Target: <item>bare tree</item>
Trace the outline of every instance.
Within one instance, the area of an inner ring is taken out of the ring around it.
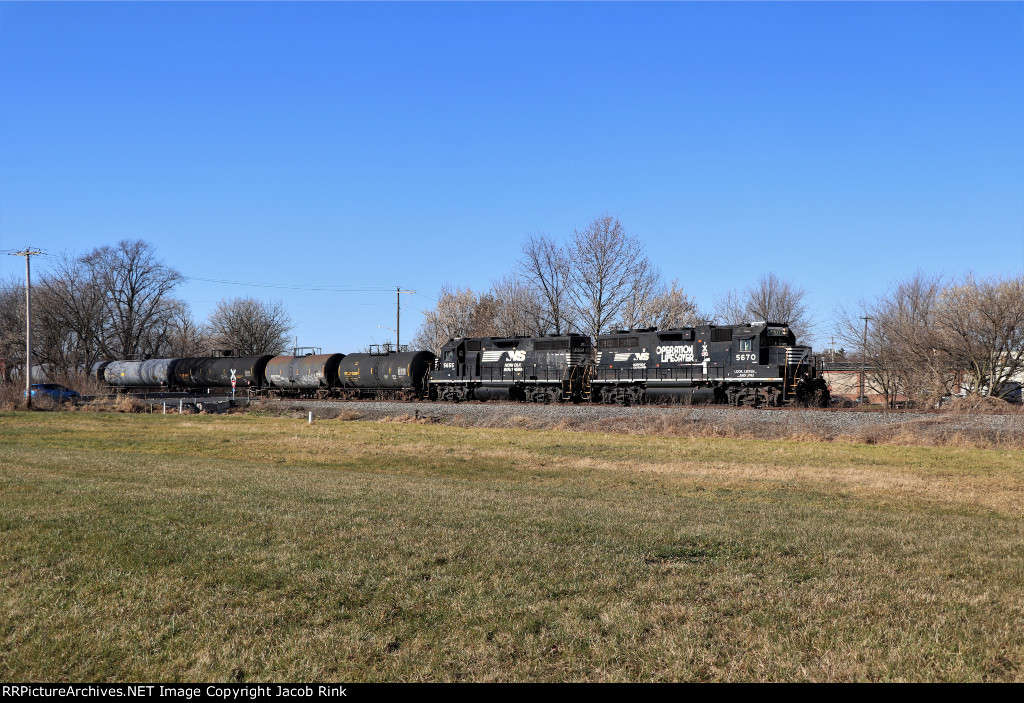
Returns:
[[[595,219],[584,231],[576,230],[565,258],[568,263],[569,281],[568,298],[577,327],[583,332],[595,337],[606,329],[618,318],[631,300],[641,300],[649,296],[659,278],[645,254],[643,244],[636,238],[627,234],[618,218],[606,215]]]
[[[210,314],[207,325],[210,337],[214,343],[224,348],[230,348],[240,355],[267,354],[280,354],[288,349],[292,321],[283,304],[278,301],[265,301],[252,298],[221,299]]]
[[[14,275],[0,281],[0,360],[3,364],[3,372],[0,376],[0,382],[10,380],[13,372],[24,364],[25,342],[25,298],[24,279]]]
[[[797,338],[803,340],[812,336],[815,324],[805,302],[807,291],[789,281],[780,278],[773,273],[768,273],[760,278],[756,284],[749,286],[741,293],[730,291],[717,301],[715,307],[715,319],[722,324],[741,324],[745,322],[765,321],[786,323],[793,331]]]
[[[413,340],[415,346],[438,353],[443,345],[451,339],[461,337],[531,335],[539,334],[547,329],[542,321],[544,304],[541,293],[526,281],[512,274],[495,282],[491,290],[478,295],[470,289],[454,289],[447,285],[442,288],[435,308],[423,311],[424,319]]]
[[[492,282],[491,294],[497,302],[494,322],[497,334],[503,336],[523,335],[528,336],[542,334],[545,330],[542,320],[543,303],[539,291],[526,281],[512,274]]]
[[[894,342],[894,347],[886,350],[891,360],[889,364],[898,369],[903,381],[905,394],[917,404],[933,405],[950,392],[955,381],[957,364],[944,340],[937,318],[940,309],[942,292],[945,284],[941,276],[930,276],[920,272],[899,283],[885,299],[879,311],[881,324],[885,327],[885,335]]]
[[[161,336],[157,331],[167,326],[175,307],[172,291],[185,279],[181,274],[157,259],[153,245],[141,240],[122,240],[114,247],[105,246],[95,249],[80,259],[89,270],[88,277],[100,286],[104,299],[104,331],[103,352],[110,358],[126,358],[149,355],[156,351]]]
[[[901,394],[917,404],[931,405],[950,392],[956,377],[956,363],[949,351],[937,322],[940,298],[945,284],[941,277],[919,273],[898,283],[889,291],[861,304],[860,314],[852,315],[842,310],[837,321],[840,336],[856,353],[857,357],[869,367],[864,382],[868,388],[883,395],[891,407]],[[864,316],[868,317],[867,338],[864,342]]]
[[[170,318],[166,336],[166,355],[170,357],[191,357],[203,355],[215,346],[206,328],[196,322],[192,315],[190,307],[183,301],[178,301]]]
[[[471,289],[453,289],[446,284],[440,291],[437,304],[434,308],[423,312],[424,318],[413,340],[413,345],[418,348],[430,350],[438,354],[442,346],[452,338],[472,336],[474,332],[474,323],[479,321],[480,317],[476,315],[478,297]]]
[[[522,246],[522,258],[517,262],[516,273],[537,291],[536,298],[542,303],[539,310],[540,326],[544,331],[562,334],[572,329],[570,306],[567,296],[569,285],[569,263],[565,251],[546,234],[537,233],[529,236]]]
[[[687,295],[679,285],[676,279],[667,287],[661,285],[652,291],[643,290],[641,295],[636,293],[628,300],[619,323],[621,328],[656,327],[663,329],[691,326],[705,322],[706,318],[700,313],[694,300]]]
[[[980,281],[970,274],[961,282],[943,291],[937,313],[937,327],[946,352],[967,374],[973,389],[998,395],[1004,391],[1005,383],[1024,370],[1024,276],[995,278]]]
[[[714,322],[718,324],[733,324],[752,321],[754,317],[747,311],[747,300],[746,294],[735,289],[731,289],[715,300],[713,311]]]
[[[871,391],[882,396],[887,407],[894,407],[899,397],[905,391],[905,362],[900,357],[898,340],[891,338],[892,326],[885,322],[880,304],[874,302],[862,304],[862,309],[852,312],[840,307],[835,320],[837,334],[853,351],[849,360],[861,362],[864,373],[865,392]],[[865,336],[862,315],[869,316],[867,331]]]
[[[499,336],[497,320],[501,307],[501,303],[492,292],[488,291],[479,295],[472,313],[469,331],[474,336]]]
[[[104,346],[104,323],[106,315],[106,300],[101,282],[97,280],[92,269],[84,265],[78,257],[63,254],[56,258],[51,267],[40,279],[38,301],[35,312],[39,330],[37,351],[40,361],[68,374],[80,367],[87,369],[101,357]]]

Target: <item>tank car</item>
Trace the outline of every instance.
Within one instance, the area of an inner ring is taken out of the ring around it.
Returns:
[[[589,399],[588,384],[588,371],[592,363],[592,344],[589,337],[575,334],[541,337],[482,337],[453,339],[442,348],[441,357],[430,377],[430,397],[442,400],[514,400],[545,403],[566,401],[579,402]]]
[[[273,357],[267,364],[265,369],[266,389],[273,395],[285,394],[306,395],[322,398],[327,397],[338,384],[338,369],[344,354],[310,354],[302,356],[289,356],[285,355]]]
[[[175,386],[175,373],[177,366],[181,359],[174,358],[170,359],[152,359],[141,361],[130,361],[124,360],[112,361],[102,368],[103,379],[106,383],[123,391],[132,388],[169,388]]]
[[[258,388],[266,384],[265,373],[268,362],[275,357],[268,355],[253,355],[238,357],[196,357],[179,359],[175,369],[174,376],[176,385],[189,390],[216,388],[231,388],[233,378],[238,389]]]
[[[823,406],[828,405],[828,387],[817,371],[810,347],[797,345],[793,331],[784,323],[762,323],[726,326],[710,325],[664,330],[654,328],[626,330],[598,336],[595,369],[592,380],[592,396],[596,402],[617,403],[727,402],[732,405],[779,405],[792,401]]]
[[[407,351],[399,352],[385,349],[366,353],[347,354],[340,362],[338,369],[338,385],[340,398],[411,399],[422,398],[426,396],[428,378],[436,356],[430,351]]]

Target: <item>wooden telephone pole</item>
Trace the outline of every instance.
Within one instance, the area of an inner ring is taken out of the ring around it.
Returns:
[[[395,346],[397,351],[400,351],[400,309],[401,302],[400,294],[411,294],[417,292],[413,290],[403,290],[399,287],[396,287],[396,342]]]
[[[32,404],[31,385],[31,370],[32,366],[31,357],[32,346],[31,333],[31,292],[30,261],[32,256],[44,254],[41,250],[27,248],[17,252],[10,252],[10,255],[24,256],[26,265],[26,338],[25,371],[26,407],[30,409]]]

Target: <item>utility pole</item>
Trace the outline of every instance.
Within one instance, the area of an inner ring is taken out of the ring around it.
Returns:
[[[868,320],[873,319],[871,316],[860,316],[864,321],[864,333],[862,351],[862,363],[861,386],[860,398],[859,401],[862,406],[865,402],[866,369],[867,349],[867,326]]]
[[[396,345],[396,351],[400,351],[400,294],[410,294],[417,292],[413,290],[407,290],[403,291],[400,287],[396,287]]]
[[[32,365],[31,358],[32,345],[31,336],[31,295],[30,260],[32,256],[44,254],[41,250],[32,249],[27,247],[23,250],[18,252],[11,252],[9,255],[24,256],[26,265],[26,353],[25,357],[26,407],[31,409],[31,369]]]

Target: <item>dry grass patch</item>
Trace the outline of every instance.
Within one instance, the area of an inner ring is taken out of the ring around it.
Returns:
[[[1024,531],[1021,521],[1023,479],[1019,452],[952,448],[880,446],[451,427],[410,423],[327,422],[251,417],[25,413],[0,415],[0,672],[3,679],[183,680],[1021,680],[1024,657]]]

